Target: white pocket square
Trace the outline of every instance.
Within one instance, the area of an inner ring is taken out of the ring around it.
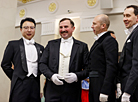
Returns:
[[[127,39],[127,43],[131,42],[130,38],[128,41]]]
[[[42,51],[39,52],[42,53]]]

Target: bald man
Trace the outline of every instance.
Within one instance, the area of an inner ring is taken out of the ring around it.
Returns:
[[[96,36],[96,40],[92,47],[91,48],[89,58],[89,76],[90,80],[89,93],[89,102],[107,102],[105,101],[111,102],[115,102],[115,88],[114,81],[117,73],[118,57],[118,44],[116,40],[109,34],[111,33],[107,31],[110,24],[110,23],[109,19],[107,15],[102,14],[97,16],[96,16],[93,21],[92,27],[93,31]]]

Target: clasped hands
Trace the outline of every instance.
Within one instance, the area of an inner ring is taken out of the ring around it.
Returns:
[[[77,81],[77,75],[74,73],[68,73],[65,75],[64,79],[67,83],[71,83]],[[63,81],[59,80],[62,79],[63,79],[63,76],[62,76],[58,74],[53,74],[51,78],[51,79],[53,82],[54,83],[57,85],[63,85],[64,84]]]

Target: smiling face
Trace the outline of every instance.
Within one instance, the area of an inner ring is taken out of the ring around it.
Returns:
[[[71,24],[69,20],[65,20],[61,22],[60,21],[59,27],[59,31],[60,35],[63,39],[67,39],[72,36],[72,32],[74,31],[75,27],[72,25]]]
[[[134,10],[131,6],[131,8],[126,8],[123,15],[124,15],[124,16],[123,20],[126,27],[128,29],[137,23],[138,19],[138,16],[134,14]]]
[[[21,31],[23,37],[29,40],[31,40],[35,34],[35,27],[34,23],[29,21],[25,21],[22,26],[22,28],[20,28],[20,32]]]

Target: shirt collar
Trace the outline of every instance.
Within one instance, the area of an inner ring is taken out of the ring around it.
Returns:
[[[27,45],[32,44],[32,46],[35,42],[33,38],[31,40],[25,39],[27,38],[22,37],[24,41]]]
[[[138,24],[137,22],[136,24],[131,27],[128,29],[124,30],[126,34],[126,35],[130,35],[134,29],[135,29]]]
[[[70,43],[73,39],[72,35],[70,38],[66,39],[61,38],[61,42],[63,43],[68,42]]]
[[[104,31],[106,32],[103,32],[99,34],[96,34],[98,35],[93,38],[96,40],[97,40],[108,31]]]

